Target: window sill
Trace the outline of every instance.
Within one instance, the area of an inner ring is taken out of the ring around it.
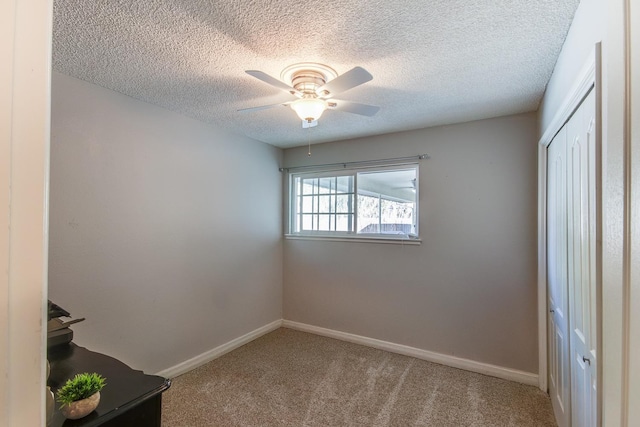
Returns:
[[[422,241],[421,239],[413,239],[389,237],[368,237],[360,236],[356,237],[336,236],[326,236],[322,235],[315,236],[309,235],[285,234],[285,239],[290,240],[306,240],[325,241],[344,242],[367,243],[392,244],[403,245],[421,245]]]

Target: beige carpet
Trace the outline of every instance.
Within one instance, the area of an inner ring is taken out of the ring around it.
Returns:
[[[174,379],[172,386],[163,396],[163,426],[324,426],[396,426],[400,427],[415,426],[503,426],[526,427],[555,426],[549,397],[537,388],[443,366],[412,358],[319,336],[281,328],[188,373]]]

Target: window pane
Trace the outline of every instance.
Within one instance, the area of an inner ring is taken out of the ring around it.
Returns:
[[[382,200],[382,228],[380,232],[391,234],[406,234],[415,233],[413,212],[414,210],[413,203],[405,203],[396,201]]]
[[[317,197],[318,201],[318,207],[317,212],[322,213],[327,213],[331,212],[331,196],[329,195],[321,195]]]
[[[337,196],[336,197],[336,210],[334,210],[338,213],[350,213],[350,208],[352,204],[353,195],[339,195]]]
[[[379,212],[380,204],[380,198],[375,196],[367,196],[358,194],[358,232],[363,233],[378,233],[380,220]]]
[[[354,217],[352,215],[336,215],[336,231],[340,231],[345,232],[351,231],[350,224],[350,218]]]
[[[303,216],[302,214],[302,230],[306,230],[310,231],[313,230],[312,223],[312,215],[308,214],[304,214]]]
[[[414,211],[416,204],[417,176],[415,168],[400,170],[392,170],[358,173],[358,232],[363,233],[397,234],[402,235],[412,234],[416,232]]]
[[[318,231],[330,231],[329,222],[329,216],[331,215],[319,215],[319,218]]]
[[[353,176],[339,176],[341,177],[337,177],[337,192],[342,193],[352,193],[354,192],[353,187]]]
[[[330,193],[331,191],[332,186],[333,182],[335,179],[334,177],[326,177],[324,178],[320,178],[319,181],[319,193],[324,194]]]
[[[317,181],[316,177],[311,179],[304,179],[303,182],[303,194],[308,195],[317,193],[317,190],[316,185]]]
[[[313,207],[314,197],[316,196],[302,196],[302,213],[312,213],[313,211]]]

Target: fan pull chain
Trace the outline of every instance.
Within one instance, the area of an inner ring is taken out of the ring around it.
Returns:
[[[308,136],[308,157],[311,157],[310,140],[310,132],[311,128],[310,126],[307,130]]]

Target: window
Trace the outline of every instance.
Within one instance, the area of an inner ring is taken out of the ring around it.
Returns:
[[[290,173],[290,207],[289,234],[295,236],[352,237],[399,239],[417,238],[418,209],[417,198],[418,164],[326,172]]]

